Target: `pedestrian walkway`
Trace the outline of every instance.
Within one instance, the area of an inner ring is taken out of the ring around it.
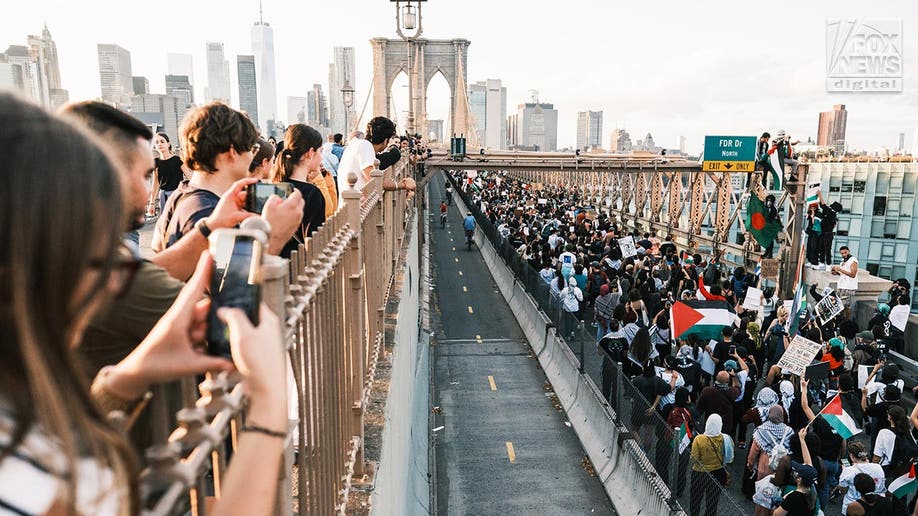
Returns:
[[[431,320],[433,331],[435,421],[432,428],[436,459],[436,494],[438,515],[527,514],[616,514],[562,411],[553,399],[552,392],[507,304],[500,295],[476,247],[466,251],[459,210],[453,205],[449,207],[449,220],[446,229],[440,229],[438,210],[430,212],[433,309]],[[438,205],[444,194],[442,181],[430,186],[430,202]]]

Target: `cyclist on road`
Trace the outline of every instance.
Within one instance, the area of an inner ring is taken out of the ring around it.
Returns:
[[[441,227],[445,227],[445,225],[447,217],[448,209],[447,204],[445,201],[441,201],[440,208],[440,217]]]
[[[467,236],[473,232],[476,227],[476,223],[475,219],[471,214],[467,214],[463,222],[463,226],[466,232]]]

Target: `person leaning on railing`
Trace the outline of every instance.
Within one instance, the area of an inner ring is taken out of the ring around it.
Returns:
[[[233,309],[219,313],[229,326],[235,363],[200,352],[206,324],[207,303],[201,302],[211,266],[205,254],[174,304],[144,340],[127,358],[98,374],[89,389],[75,352],[87,322],[106,298],[125,288],[134,259],[119,254],[124,216],[124,194],[116,165],[93,135],[9,95],[0,95],[0,144],[6,150],[7,181],[0,193],[0,235],[4,242],[15,242],[0,253],[0,472],[0,507],[16,514],[140,514],[137,459],[122,435],[109,424],[104,414],[111,409],[134,413],[151,384],[209,371],[227,371],[236,368],[243,377],[250,400],[247,428],[259,430],[242,433],[213,514],[267,514],[272,508],[287,421],[284,393],[285,363],[278,319],[262,305],[260,326],[252,328],[243,312]]]

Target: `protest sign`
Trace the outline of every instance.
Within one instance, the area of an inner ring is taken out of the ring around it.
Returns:
[[[863,389],[865,386],[868,378],[873,367],[869,365],[858,365],[857,377],[858,385],[858,389]]]
[[[539,205],[546,205],[547,203],[547,199],[545,198],[539,198],[537,201]]]
[[[821,344],[807,339],[797,334],[793,339],[787,349],[782,356],[777,365],[793,374],[802,375],[806,368],[812,361],[821,348]]]
[[[891,324],[900,331],[904,333],[910,313],[910,309],[908,305],[897,305],[892,308],[888,318]]]
[[[815,307],[815,311],[821,322],[825,324],[843,311],[844,307],[840,299],[833,293],[825,296]]]
[[[747,290],[742,307],[749,310],[758,310],[762,308],[762,300],[763,294],[762,290],[755,287],[748,287]]]
[[[764,278],[777,279],[778,275],[779,265],[777,259],[763,259],[761,265],[761,277]]]
[[[618,239],[619,246],[622,253],[622,257],[625,258],[632,257],[637,255],[636,246],[633,237],[630,236]]]

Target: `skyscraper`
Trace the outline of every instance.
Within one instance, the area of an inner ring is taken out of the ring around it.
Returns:
[[[305,124],[314,125],[308,121],[308,110],[307,106],[308,102],[307,97],[297,96],[287,96],[287,116],[286,120],[287,124],[301,123]]]
[[[180,125],[183,119],[194,103],[194,98],[192,86],[187,75],[165,75],[166,94],[175,98],[177,116]]]
[[[266,125],[269,120],[276,122],[278,118],[276,76],[273,34],[273,30],[268,23],[263,21],[261,6],[259,2],[259,19],[251,28],[252,48],[258,80],[258,94],[257,101],[259,114]]]
[[[601,140],[603,120],[603,111],[585,111],[583,112],[578,112],[577,125],[577,133],[576,148],[584,151],[593,148],[601,147]]]
[[[623,129],[615,129],[612,133],[610,139],[609,152],[616,153],[630,153],[633,149],[632,142],[627,131]]]
[[[134,93],[133,88],[131,58],[130,52],[116,44],[97,44],[101,88],[101,97],[103,101],[121,107],[131,106],[131,98]]]
[[[507,89],[503,87],[500,79],[489,79],[485,81],[480,81],[470,85],[468,93],[469,105],[474,121],[474,126],[478,134],[478,140],[482,146],[493,149],[505,149],[507,145]]]
[[[537,91],[532,90],[531,101],[518,105],[518,112],[510,117],[512,126],[510,130],[511,136],[511,144],[521,148],[542,151],[552,151],[557,150],[558,111],[554,109],[553,104],[540,102]]]
[[[41,36],[31,35],[27,36],[28,46],[28,54],[30,62],[30,70],[32,89],[32,97],[43,106],[50,107],[57,107],[53,100],[59,100],[68,96],[67,92],[61,88],[60,73],[56,46],[47,27],[45,25]]]
[[[231,96],[230,89],[229,64],[224,55],[224,44],[217,42],[206,42],[206,49],[208,77],[207,87],[205,91],[205,97],[210,101],[218,100],[229,104]]]
[[[259,113],[257,79],[256,60],[255,56],[249,55],[237,55],[237,62],[238,83],[239,91],[239,109],[247,114],[253,123],[258,127],[259,125]]]
[[[181,121],[177,107],[175,98],[169,95],[157,94],[142,94],[132,97],[130,106],[133,115],[148,125],[156,125],[170,137],[171,141],[178,142],[178,128]]]
[[[355,60],[354,47],[334,47],[334,61],[329,68],[329,82],[328,101],[330,116],[330,126],[333,132],[345,134],[352,128],[356,126],[356,106],[352,105],[347,111],[346,121],[345,114],[346,109],[344,105],[341,90],[346,84],[352,88],[356,88],[355,79]],[[345,127],[346,123],[351,127]]]
[[[817,138],[817,145],[833,147],[837,154],[843,154],[845,150],[845,143],[847,112],[844,104],[838,104],[833,106],[833,111],[819,113],[819,122]]]
[[[23,93],[25,97],[35,102],[40,102],[40,98],[36,96],[36,91],[34,87],[33,75],[35,67],[29,55],[29,48],[21,45],[10,45],[7,49],[0,57],[0,61],[4,62],[7,66],[3,67],[8,71],[2,73],[3,77],[0,77],[0,85],[5,85],[9,87],[17,89]]]
[[[194,77],[193,58],[191,54],[175,53],[167,53],[167,75],[172,76],[185,76],[191,88],[190,91],[192,99],[194,98],[194,93],[193,89],[196,83]],[[168,85],[167,92],[168,94]]]
[[[149,82],[147,78],[142,76],[133,76],[132,79],[133,90],[136,96],[138,95],[150,93]]]
[[[329,128],[329,119],[327,98],[323,92],[321,84],[314,84],[312,89],[307,94],[306,102],[307,110],[306,117],[309,125],[317,128],[321,128],[325,129]]]

